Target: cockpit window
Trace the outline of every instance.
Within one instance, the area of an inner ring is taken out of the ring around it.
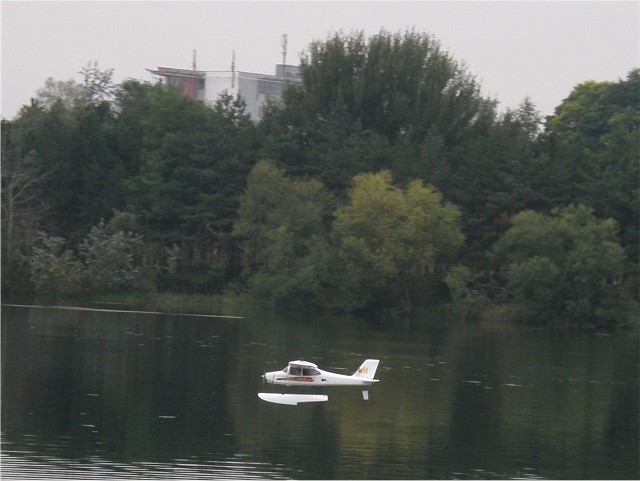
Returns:
[[[290,366],[289,369],[289,374],[292,375],[297,376],[301,375],[301,371],[302,371],[300,367],[292,366]]]
[[[317,370],[312,368],[304,368],[302,374],[305,376],[315,376],[320,374],[321,373]]]

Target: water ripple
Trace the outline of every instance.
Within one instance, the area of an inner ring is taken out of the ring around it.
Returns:
[[[23,449],[12,451],[3,448],[0,458],[2,469],[1,476],[3,480],[46,479],[66,479],[87,480],[108,479],[112,480],[123,479],[282,479],[292,479],[285,475],[283,467],[259,462],[253,462],[240,455],[227,459],[207,462],[181,459],[171,463],[140,462],[127,464],[109,461],[98,457],[89,457],[82,460],[73,460],[50,456],[35,455]]]

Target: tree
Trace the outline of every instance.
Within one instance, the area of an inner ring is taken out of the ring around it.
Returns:
[[[142,237],[131,232],[125,232],[121,230],[115,230],[113,226],[101,220],[98,224],[91,229],[87,237],[79,247],[80,255],[83,260],[86,276],[93,292],[110,292],[129,289],[134,287],[141,274],[140,265],[140,253],[142,245]]]
[[[407,180],[417,172],[424,173],[419,156],[420,146],[428,136],[438,135],[447,151],[458,144],[475,124],[492,115],[495,102],[481,98],[479,85],[465,67],[441,49],[439,42],[432,36],[411,31],[394,34],[382,31],[366,40],[363,33],[336,34],[326,40],[312,43],[301,60],[302,84],[285,89],[282,105],[274,105],[267,110],[260,127],[264,135],[263,157],[275,159],[292,175],[312,175],[318,178],[336,195],[343,196],[353,176],[362,172],[391,169],[395,179]]]
[[[450,137],[454,136],[471,123],[482,103],[479,93],[479,86],[468,72],[441,49],[439,42],[434,37],[413,31],[391,34],[383,30],[366,41],[362,32],[350,35],[336,34],[324,42],[313,42],[302,60],[302,74],[304,86],[304,105],[316,116],[329,118],[336,109],[347,113],[353,122],[358,121],[365,130],[370,129],[384,135],[392,141],[406,134],[419,143],[433,125]]]
[[[418,305],[432,303],[435,292],[464,241],[459,224],[459,210],[453,205],[442,201],[441,194],[432,188],[424,186],[421,181],[413,181],[404,189],[393,185],[390,172],[384,171],[377,174],[360,174],[354,178],[347,205],[338,209],[333,227],[336,246],[334,269],[336,288],[335,301],[338,306],[350,310],[385,308],[402,312],[409,312]]]
[[[46,193],[49,210],[48,224],[41,226],[50,234],[66,237],[73,243],[79,242],[86,233],[89,227],[110,214],[113,208],[122,208],[123,197],[121,187],[124,170],[113,148],[114,140],[112,135],[113,117],[108,103],[89,104],[82,85],[75,99],[56,100],[49,106],[44,106],[37,102],[23,108],[13,124],[15,155],[20,158],[29,158],[31,163],[43,176],[40,188]]]
[[[2,161],[1,165],[2,179],[2,200],[3,266],[9,266],[13,259],[14,253],[22,247],[29,247],[31,238],[47,209],[42,197],[44,193],[41,188],[46,175],[41,167],[35,163],[32,155],[21,155],[19,151],[20,140],[13,122],[2,121]]]
[[[532,178],[533,187],[543,196],[548,206],[566,205],[570,203],[578,203],[590,206],[599,217],[612,217],[618,222],[622,243],[632,265],[627,268],[627,276],[637,279],[639,256],[638,197],[640,193],[638,179],[640,175],[638,159],[638,146],[640,142],[640,104],[637,99],[640,88],[640,69],[633,69],[625,79],[614,82],[584,82],[575,87],[571,93],[556,109],[554,115],[548,119],[546,131],[543,136],[543,158]]]
[[[531,211],[524,211],[515,216],[511,227],[495,245],[493,251],[499,281],[507,288],[509,301],[518,320],[546,325],[600,325],[613,326],[625,323],[630,314],[630,301],[622,285],[625,255],[617,237],[616,224],[612,219],[600,220],[594,217],[592,210],[584,206],[575,205],[562,209],[554,209],[549,216]]]
[[[59,103],[67,109],[71,109],[80,104],[84,103],[87,97],[87,92],[85,86],[76,82],[75,80],[71,79],[64,81],[59,81],[50,77],[45,80],[45,85],[36,92],[36,98],[32,100],[32,104],[40,107],[46,110],[52,109],[54,105]]]
[[[32,282],[37,293],[48,295],[66,295],[91,294],[129,290],[136,288],[141,277],[141,259],[142,237],[130,231],[126,232],[120,228],[125,225],[131,225],[131,218],[126,214],[116,212],[111,222],[107,223],[102,220],[96,225],[92,227],[86,238],[77,247],[78,257],[72,249],[67,247],[67,241],[61,237],[49,235],[42,231],[38,232],[36,244],[27,258]]]
[[[86,278],[81,263],[74,254],[72,250],[67,248],[65,239],[55,236],[49,236],[44,232],[40,231],[37,236],[37,241],[28,260],[31,278],[37,292],[48,296],[75,295],[86,291]]]
[[[270,161],[260,161],[251,171],[245,192],[241,200],[238,219],[234,227],[234,234],[240,238],[244,256],[244,273],[254,293],[274,303],[300,307],[319,306],[323,301],[321,273],[325,262],[326,242],[332,199],[318,180],[293,180],[286,177],[283,171]]]
[[[453,266],[444,278],[448,288],[450,297],[455,307],[462,310],[461,312],[467,317],[473,317],[479,314],[482,308],[486,306],[488,302],[486,283],[483,279],[483,273],[475,272],[470,268],[461,264]]]
[[[0,231],[2,235],[2,291],[4,295],[23,295],[28,288],[28,273],[21,254],[30,251],[36,239],[36,234],[48,212],[46,192],[43,188],[46,178],[46,171],[36,163],[32,152],[21,152],[22,133],[13,121],[2,120],[2,160],[1,164],[2,224]]]
[[[525,98],[514,112],[514,116],[517,122],[519,122],[523,130],[531,140],[535,140],[539,136],[543,122],[542,116],[529,97],[525,97]]]
[[[242,275],[245,279],[257,272],[267,261],[266,253],[272,234],[282,224],[281,211],[285,208],[288,183],[283,171],[270,161],[263,160],[257,163],[249,173],[246,190],[240,200],[238,212],[238,218],[234,224],[234,234],[241,239],[242,245],[244,270]]]
[[[181,253],[173,279],[165,278],[167,288],[206,291],[219,290],[235,271],[231,231],[246,177],[254,161],[254,152],[256,148],[255,128],[239,99],[223,95],[213,109],[186,97],[176,90],[158,84],[141,90],[129,84],[120,99],[124,108],[119,116],[128,125],[140,125],[140,132],[132,136],[124,130],[117,129],[134,150],[128,163],[135,174],[125,181],[130,211],[138,216],[145,227],[144,235],[148,243],[147,260],[158,267],[163,261],[164,249],[176,245]],[[139,152],[139,159],[135,161],[135,151]]]
[[[432,36],[411,31],[394,34],[383,31],[367,39],[361,32],[347,35],[339,33],[321,42],[314,42],[303,56],[301,68],[303,84],[285,90],[283,105],[269,108],[260,127],[264,135],[263,155],[273,158],[292,176],[315,176],[339,199],[344,200],[352,178],[360,173],[389,170],[396,181],[405,185],[416,179],[438,188],[445,200],[461,207],[463,231],[467,239],[466,255],[472,258],[472,264],[481,265],[484,251],[505,231],[510,218],[518,212],[534,204],[535,197],[529,186],[526,171],[535,155],[534,145],[539,135],[541,117],[530,100],[526,98],[517,109],[500,116],[496,113],[497,101],[480,97],[479,85],[463,64],[456,62]]]
[[[93,64],[89,61],[86,66],[82,68],[80,72],[83,76],[84,80],[84,86],[86,90],[87,102],[94,104],[99,104],[103,102],[107,102],[113,99],[114,91],[115,87],[112,80],[113,69],[102,70],[98,68],[98,62],[94,60]]]
[[[454,148],[447,150],[437,132],[432,132],[423,146],[421,155],[430,170],[423,175],[444,193],[445,199],[460,207],[462,214],[462,225],[466,238],[464,254],[467,263],[475,268],[482,266],[485,253],[506,229],[511,218],[518,212],[530,207],[534,196],[527,175],[529,167],[536,155],[535,145],[532,140],[536,115],[532,105],[526,101],[518,111],[508,111],[497,118],[488,112],[484,119],[479,119]],[[519,110],[527,111],[526,115]]]

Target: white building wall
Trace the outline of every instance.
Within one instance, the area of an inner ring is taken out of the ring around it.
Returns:
[[[234,97],[239,94],[246,101],[246,111],[255,122],[262,118],[262,108],[269,99],[281,99],[283,88],[290,82],[299,82],[297,67],[277,65],[276,75],[259,74],[239,71],[198,71],[199,78],[195,95],[197,101],[202,101],[208,105],[213,105],[225,90]],[[150,71],[155,75],[165,78],[166,84],[177,83],[176,76],[182,72],[177,69],[170,71]]]
[[[260,119],[261,117],[259,109],[260,108],[258,96],[257,84],[254,78],[252,78],[244,73],[240,73],[239,84],[239,92],[246,102],[246,111],[251,115],[252,119]]]
[[[259,120],[262,116],[262,108],[269,98],[280,99],[284,88],[288,82],[297,80],[291,73],[289,77],[282,77],[238,71],[233,72],[229,71],[207,71],[206,75],[204,99],[207,104],[213,104],[225,89],[234,97],[238,94],[246,101],[246,111],[255,120]]]
[[[238,83],[232,81],[232,72],[224,72],[206,72],[205,82],[204,99],[205,103],[212,105],[218,98],[221,93],[226,89],[234,98],[238,92]]]

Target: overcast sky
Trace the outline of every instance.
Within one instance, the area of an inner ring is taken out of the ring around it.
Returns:
[[[59,80],[83,80],[78,71],[90,61],[98,61],[101,69],[113,68],[116,84],[127,78],[153,80],[145,68],[168,67],[191,68],[193,50],[197,50],[197,67],[202,70],[229,70],[234,49],[237,69],[257,73],[275,73],[275,64],[282,61],[281,34],[288,34],[287,64],[297,64],[300,53],[314,40],[323,40],[333,32],[364,31],[366,35],[376,34],[383,28],[393,33],[410,29],[433,34],[456,60],[465,62],[469,71],[481,82],[483,95],[497,98],[500,110],[516,107],[528,95],[543,115],[550,115],[576,85],[587,80],[617,81],[639,65],[639,2],[561,2],[365,1],[289,1],[281,2],[259,1],[106,1],[37,2],[1,0],[1,117],[12,119],[49,77]]]

